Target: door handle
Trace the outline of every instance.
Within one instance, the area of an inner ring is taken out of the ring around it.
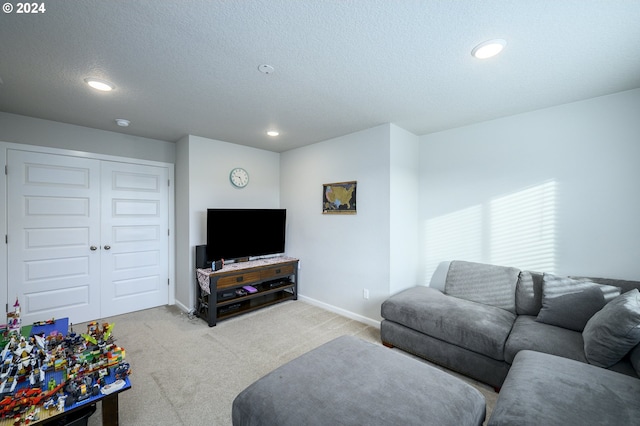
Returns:
[[[91,247],[90,245],[90,250],[92,251],[96,251],[97,249],[97,247],[92,245]]]
[[[111,248],[111,246],[109,245],[105,245],[104,248],[106,250],[110,250]]]

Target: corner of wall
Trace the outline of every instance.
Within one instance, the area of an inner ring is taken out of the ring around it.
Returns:
[[[187,135],[176,142],[175,214],[176,226],[176,304],[182,307],[188,307],[188,310],[195,306],[195,298],[191,295],[192,277],[190,265],[193,265],[193,256],[190,244],[190,213],[189,209],[190,201],[190,184],[189,167],[190,137],[191,136]]]
[[[389,293],[393,294],[403,289],[416,285],[418,280],[419,260],[418,218],[419,200],[419,138],[412,133],[392,124],[390,130],[390,272]]]

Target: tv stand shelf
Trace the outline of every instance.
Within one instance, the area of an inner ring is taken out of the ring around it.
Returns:
[[[197,268],[197,303],[196,314],[207,321],[209,326],[215,326],[217,321],[252,311],[264,307],[287,300],[297,300],[298,264],[298,259],[283,256],[230,264],[217,271]],[[245,286],[254,287],[257,291],[253,293],[243,292]]]

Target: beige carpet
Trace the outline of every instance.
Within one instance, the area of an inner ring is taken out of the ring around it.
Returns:
[[[174,307],[162,307],[104,319],[115,323],[114,334],[119,345],[125,348],[126,356],[132,367],[132,388],[119,396],[121,425],[231,425],[231,404],[236,395],[250,384],[282,364],[338,336],[351,335],[380,344],[379,330],[375,328],[300,301],[289,301],[221,322],[210,328],[203,320],[189,317]],[[491,388],[464,378],[482,392],[488,402],[489,410],[494,406],[497,395]],[[98,403],[98,410],[89,420],[89,426],[101,426],[101,407]],[[84,331],[84,325],[75,325],[76,331]]]

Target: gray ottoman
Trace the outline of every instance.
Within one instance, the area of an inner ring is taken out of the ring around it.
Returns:
[[[232,409],[232,418],[234,426],[249,425],[297,426],[304,425],[423,425],[480,426],[485,418],[485,401],[480,392],[464,382],[431,366],[390,349],[349,336],[342,336],[319,347],[287,363],[250,385],[235,398]]]

